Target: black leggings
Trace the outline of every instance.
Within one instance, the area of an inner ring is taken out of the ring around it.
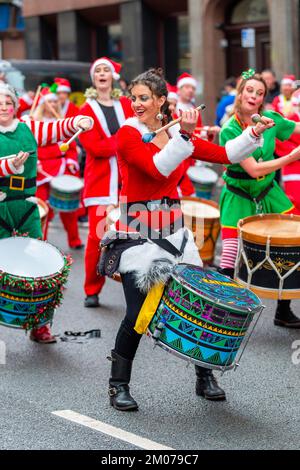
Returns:
[[[146,297],[135,285],[135,279],[132,273],[121,274],[123,288],[127,305],[126,310],[126,315],[121,324],[115,342],[115,352],[121,356],[129,360],[133,360],[135,356],[142,335],[138,334],[134,329],[137,317]]]

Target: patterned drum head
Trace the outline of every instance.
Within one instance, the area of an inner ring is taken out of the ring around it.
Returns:
[[[246,315],[250,311],[253,313],[260,311],[261,307],[261,301],[255,294],[248,289],[227,277],[215,271],[209,270],[204,270],[197,266],[185,264],[179,264],[174,269],[172,277],[175,279],[187,289],[213,304],[223,307],[230,310],[235,310],[241,313],[245,312]]]

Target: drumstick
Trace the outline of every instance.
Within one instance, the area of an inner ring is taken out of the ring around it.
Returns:
[[[42,87],[43,86],[39,85],[36,91],[36,92],[33,103],[30,110],[29,116],[30,118],[32,117],[38,102],[38,101]]]
[[[62,152],[65,152],[69,150],[69,147],[72,142],[83,132],[83,129],[81,127],[67,142],[60,145],[60,147],[59,147]]]
[[[54,108],[52,104],[53,103],[48,102],[50,101],[45,101],[46,105],[50,110],[53,115],[57,120],[61,119],[61,117]]]
[[[166,125],[153,132],[143,134],[142,139],[143,142],[145,143],[149,143],[160,133],[167,130],[171,127],[180,122],[181,122],[182,118],[183,117],[180,117],[170,122]],[[206,107],[206,105],[202,104],[196,108],[195,109],[199,111],[204,110]]]
[[[0,156],[0,161],[2,160],[6,160],[10,159],[15,158],[19,155],[17,154],[12,154],[7,156],[1,157]],[[29,156],[31,156],[36,153],[35,152],[34,150],[30,151],[24,153],[29,153]]]

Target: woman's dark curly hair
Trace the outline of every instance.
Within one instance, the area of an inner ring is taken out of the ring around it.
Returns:
[[[137,85],[145,85],[151,90],[152,94],[160,98],[160,97],[164,96],[167,98],[168,94],[167,84],[164,75],[162,68],[152,68],[137,76],[137,77],[132,80],[128,88],[129,93],[131,93],[133,87]],[[165,123],[169,122],[172,118],[171,113],[169,109],[169,103],[166,98],[166,101],[162,107],[161,112],[164,116]]]

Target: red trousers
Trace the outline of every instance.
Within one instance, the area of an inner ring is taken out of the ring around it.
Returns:
[[[77,210],[73,212],[60,212],[59,214],[64,227],[67,234],[69,246],[72,248],[82,244],[79,233],[78,224],[78,217]],[[49,198],[50,187],[49,183],[45,183],[37,188],[36,196],[41,199],[47,202]],[[52,208],[49,208],[49,213],[46,225],[44,238],[47,240],[47,237],[49,222],[53,219],[54,215]]]
[[[100,255],[100,242],[105,231],[106,219],[106,206],[88,206],[89,231],[85,255],[85,280],[84,287],[86,295],[97,295],[101,291],[105,281],[105,277],[97,274],[97,267]]]

